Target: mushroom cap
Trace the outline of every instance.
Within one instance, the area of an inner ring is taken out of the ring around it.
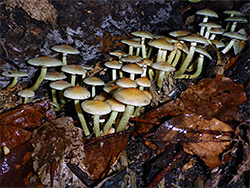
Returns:
[[[73,75],[75,74],[79,75],[83,75],[88,71],[84,69],[80,66],[78,65],[66,65],[62,67],[61,70],[66,73],[73,74]]]
[[[109,52],[110,55],[118,57],[122,57],[123,56],[128,55],[128,54],[120,50],[116,50],[118,51]]]
[[[104,62],[106,63],[104,65],[109,68],[116,69],[120,69],[122,65],[119,61],[113,60],[111,61]]]
[[[132,63],[122,66],[121,70],[128,73],[137,74],[142,74],[143,73],[143,69],[137,64],[135,63]]]
[[[44,80],[48,80],[53,81],[66,79],[67,78],[65,74],[55,71],[50,71],[52,72],[47,72],[45,77]]]
[[[151,84],[150,80],[146,77],[139,77],[141,78],[137,78],[135,81],[139,86],[148,87],[152,86],[151,85]]]
[[[205,48],[199,47],[198,47],[194,50],[197,52],[209,58],[209,59],[213,59],[212,58]]]
[[[141,44],[135,40],[131,39],[125,39],[121,40],[121,43],[126,44],[130,46],[132,46],[136,48],[140,48],[141,46]]]
[[[83,80],[85,84],[96,86],[100,86],[105,84],[104,81],[97,77],[88,77]]]
[[[132,35],[143,38],[152,39],[153,37],[153,35],[147,31],[135,31],[131,33]]]
[[[189,35],[189,32],[184,30],[176,30],[178,31],[173,31],[169,33],[169,35],[175,37],[179,37]]]
[[[148,45],[152,46],[159,49],[169,50],[170,51],[174,50],[174,46],[168,42],[166,42],[168,41],[162,38],[157,38],[159,39],[154,39],[148,42]]]
[[[79,54],[80,52],[76,49],[66,44],[61,44],[63,45],[56,45],[51,48],[53,50],[57,52],[58,52],[66,54]]]
[[[137,87],[137,86],[136,82],[133,81],[129,78],[120,78],[122,79],[118,79],[116,82],[117,85],[123,88],[133,88]]]
[[[28,60],[27,62],[32,65],[35,66],[51,67],[62,66],[62,62],[59,59],[51,57],[46,56],[42,56],[42,57],[33,58]]]
[[[225,14],[227,14],[236,16],[240,16],[244,15],[240,12],[235,10],[226,10],[222,12]]]
[[[94,99],[97,100],[105,101],[106,100],[109,98],[106,92],[101,92],[100,94],[95,96]]]
[[[103,89],[106,93],[110,93],[110,94],[115,90],[121,87],[117,85],[107,85],[103,87]]]
[[[160,70],[165,72],[169,71],[167,72],[175,71],[175,67],[174,67],[170,64],[168,62],[162,61],[158,61],[160,62],[156,62],[151,65],[151,67],[157,70]]]
[[[206,9],[208,8],[204,9],[203,9],[196,12],[197,15],[201,15],[210,17],[214,17],[218,18],[218,14],[212,10],[210,9]]]
[[[180,41],[180,42],[175,43],[175,48],[177,48],[181,50],[186,53],[188,53],[189,50],[187,45],[183,42]]]
[[[237,32],[226,32],[221,35],[226,36],[233,39],[237,39],[246,41],[247,39],[247,37]]]
[[[19,91],[17,94],[22,97],[31,97],[35,96],[35,92],[29,89],[26,89]]]
[[[211,34],[220,34],[224,33],[224,29],[220,28],[212,28],[210,31]]]
[[[80,66],[80,67],[88,71],[90,70],[94,70],[92,69],[94,68],[88,65],[83,64],[78,66]]]
[[[142,91],[142,92],[149,97],[150,100],[152,100],[152,95],[150,94],[151,93],[145,90]]]
[[[104,102],[107,102],[111,107],[111,109],[112,111],[123,112],[125,111],[125,105],[122,103],[113,98],[109,98],[111,99],[108,99]]]
[[[213,22],[202,22],[204,23],[200,23],[199,26],[203,27],[214,28],[221,28],[222,26]]]
[[[248,23],[248,20],[246,18],[242,17],[228,17],[230,18],[226,18],[225,21],[232,22],[244,23]]]
[[[129,56],[122,57],[121,60],[122,62],[126,62],[131,63],[138,62],[142,60],[142,58],[138,56],[132,55],[127,55]]]
[[[222,41],[216,40],[211,40],[212,44],[213,44],[217,47],[215,48],[220,48],[225,47],[225,45]]]
[[[162,35],[156,35],[155,34],[154,39],[164,39],[168,42],[171,43],[175,43],[179,41],[175,39],[173,39],[172,38]]]
[[[145,106],[149,104],[150,104],[150,100],[148,96],[147,96],[142,92],[139,89],[135,88],[122,88],[113,92],[113,96],[114,98],[122,103],[129,105],[138,106]]]
[[[89,91],[87,89],[80,86],[72,86],[74,87],[70,87],[66,88],[66,89],[63,94],[66,97],[71,99],[82,100],[89,98],[91,95]]]
[[[193,42],[200,43],[205,45],[209,45],[208,41],[206,41],[208,40],[200,36],[195,34],[191,34],[191,35],[184,36],[182,37],[178,37],[178,40],[181,40],[189,42]]]
[[[82,109],[86,112],[93,115],[103,115],[107,114],[111,112],[111,106],[107,103],[105,101],[97,100],[88,100],[81,103],[81,105]]]
[[[58,81],[51,82],[50,85],[51,88],[57,90],[63,90],[69,87],[71,87],[71,84],[66,81],[62,80],[58,80]]]
[[[2,76],[9,77],[27,77],[28,75],[28,73],[22,71],[14,70],[8,70],[10,71],[6,71],[2,72]]]

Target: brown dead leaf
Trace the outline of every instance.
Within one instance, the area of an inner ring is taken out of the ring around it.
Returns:
[[[31,132],[20,128],[19,127],[9,126],[0,126],[0,141],[1,147],[6,146],[10,149],[14,148],[26,142],[31,139]]]
[[[232,133],[234,130],[230,128],[230,126],[214,118],[207,120],[198,115],[181,115],[173,118],[167,121],[160,126],[155,133],[155,139],[159,141],[156,143],[162,151],[167,144],[179,142],[182,143],[186,152],[192,155],[196,155],[204,161],[206,165],[210,167],[211,169],[217,166],[221,165],[220,154],[227,149],[231,142],[231,138],[228,136],[224,136],[223,133]],[[221,133],[221,134],[215,136],[214,132]],[[160,145],[161,142],[166,143],[165,146]]]
[[[24,104],[16,107],[16,108],[11,109],[0,114],[0,125],[5,126],[13,126],[21,128],[34,128],[39,126],[44,119],[52,119],[56,117],[56,115],[52,107],[49,102],[49,100],[45,100],[40,102],[34,103]]]
[[[128,135],[126,134],[122,134],[118,135],[114,135],[116,136],[106,138],[85,147],[86,159],[85,163],[88,168],[88,172],[90,173],[90,178],[93,180],[97,180],[103,177],[111,165],[118,159],[120,154],[125,148],[127,144],[128,139]]]
[[[52,4],[50,4],[48,0],[13,0],[6,3],[8,7],[6,8],[10,10],[15,7],[17,6],[22,8],[28,15],[37,20],[42,21],[47,23],[48,22],[54,27],[56,23],[56,19],[58,14],[56,9],[54,8]]]

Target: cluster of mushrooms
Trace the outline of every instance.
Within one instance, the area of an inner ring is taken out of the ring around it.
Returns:
[[[204,60],[206,58],[210,59],[212,58],[206,49],[210,45],[214,45],[218,50],[224,54],[233,48],[236,55],[242,50],[242,41],[247,41],[247,35],[244,29],[235,32],[236,24],[243,23],[247,23],[247,19],[243,18],[240,12],[232,10],[223,12],[230,16],[225,21],[229,23],[224,30],[221,25],[208,20],[212,18],[218,18],[218,15],[213,11],[209,9],[204,9],[196,12],[197,16],[204,16],[203,22],[199,24],[200,28],[200,33],[192,34],[184,30],[170,32],[168,36],[154,35],[146,31],[136,31],[131,33],[135,38],[122,40],[120,42],[128,46],[128,52],[124,52],[119,50],[110,52],[110,61],[104,62],[104,65],[110,73],[110,81],[106,83],[98,77],[87,77],[87,72],[91,70],[89,66],[73,64],[67,65],[67,54],[79,54],[78,50],[66,44],[53,46],[51,49],[62,54],[62,60],[55,58],[44,56],[31,59],[27,62],[31,65],[41,67],[40,74],[34,85],[29,88],[19,91],[18,95],[24,97],[24,103],[27,103],[29,97],[33,97],[43,80],[48,80],[50,84],[52,100],[56,110],[60,110],[60,108],[73,99],[76,111],[85,135],[90,136],[92,130],[96,137],[107,134],[125,130],[131,116],[136,116],[140,115],[141,108],[150,104],[152,97],[149,89],[153,83],[160,94],[165,80],[171,78],[176,79],[191,79],[196,78],[201,74]],[[28,76],[28,74],[24,72],[10,70],[2,73],[2,76],[13,77],[13,82],[6,88],[11,88],[15,86],[19,77]],[[87,113],[93,115],[93,128],[87,124],[85,117]],[[60,67],[59,72],[46,70],[50,67]],[[220,40],[222,35],[228,42],[227,46]],[[96,87],[102,87],[102,92],[96,94]],[[70,79],[70,82],[65,81]]]

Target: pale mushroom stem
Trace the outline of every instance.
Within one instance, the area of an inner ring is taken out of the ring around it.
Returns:
[[[231,27],[230,32],[234,32],[237,24],[237,22],[233,22],[233,23]]]
[[[228,44],[221,52],[224,54],[226,54],[231,48],[234,44],[236,40],[237,39],[232,39]]]
[[[166,61],[167,51],[168,50],[162,50],[161,59],[161,61]]]
[[[177,64],[180,58],[182,53],[181,50],[177,49],[176,55],[174,60],[171,65],[175,67],[176,67]]]
[[[150,46],[147,56],[147,58],[150,58],[153,48],[154,47]]]
[[[176,70],[175,77],[176,78],[178,78],[178,76],[182,75],[186,70],[188,66],[192,60],[193,56],[195,52],[196,47],[196,43],[191,43],[191,46],[187,56],[186,57],[179,70],[177,72]]]
[[[66,66],[67,64],[67,54],[65,53],[63,53],[62,62],[62,66]]]
[[[133,55],[133,46],[129,46],[129,55]]]
[[[12,84],[8,84],[10,85],[6,88],[8,89],[12,88],[16,85],[18,81],[18,77],[14,77],[11,83]]]
[[[216,34],[212,34],[209,39],[210,40],[214,40],[216,36]]]
[[[65,99],[63,95],[63,90],[60,90],[59,93],[59,97],[62,104],[65,104],[66,103]]]
[[[172,62],[177,52],[177,49],[176,49],[172,51],[168,57],[167,62],[170,64],[172,64]]]
[[[83,112],[82,112],[79,100],[74,100],[75,108],[78,115],[78,117],[80,121],[81,125],[86,136],[90,135],[90,133],[84,117],[83,114]]]
[[[71,85],[74,86],[75,86],[76,80],[76,75],[74,74],[72,75],[71,76]]]
[[[56,94],[56,90],[55,89],[51,89],[52,99],[52,100],[59,109],[60,104],[59,106],[56,96],[57,98]]]
[[[103,130],[104,132],[104,134],[108,134],[109,129],[112,127],[113,122],[115,122],[115,120],[118,114],[118,111],[112,111],[112,112],[108,120],[104,126]]]
[[[137,48],[136,52],[136,56],[139,56],[140,54],[140,49],[142,48]]]
[[[205,27],[203,25],[200,29],[200,35],[203,36],[205,29]],[[208,16],[206,16],[203,18],[203,22],[207,22],[208,20]]]
[[[130,74],[130,79],[134,81],[135,79],[135,74],[131,73]]]
[[[164,71],[160,71],[159,74],[158,80],[157,81],[157,85],[159,88],[160,91],[162,87],[162,86],[165,73]]]
[[[146,38],[142,37],[141,40],[142,53],[142,57],[145,58],[147,57],[146,52],[145,39]]]
[[[117,72],[116,69],[112,69],[112,81],[114,81],[118,78],[116,76]]]
[[[40,74],[35,84],[30,88],[29,89],[33,91],[37,90],[42,82],[44,78],[46,75],[47,71],[47,67],[42,67]]]
[[[127,105],[123,115],[117,127],[117,128],[116,132],[120,132],[124,130],[125,130],[125,128],[127,124],[128,123],[130,118],[133,113],[134,109],[134,106],[130,105]]]
[[[28,102],[28,97],[24,97],[23,104],[27,104]]]
[[[100,130],[99,119],[99,115],[94,115],[93,117],[94,123],[93,130],[94,134],[95,132],[96,138],[100,137]]]
[[[92,95],[92,98],[94,98],[96,91],[95,90],[95,86],[92,86],[92,93],[91,91]]]
[[[163,51],[160,49],[159,49],[157,54],[157,58],[156,62],[163,61],[161,60]]]

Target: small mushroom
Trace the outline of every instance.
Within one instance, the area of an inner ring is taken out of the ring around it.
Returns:
[[[18,82],[18,78],[21,77],[27,77],[28,75],[28,74],[22,71],[12,70],[8,70],[10,71],[6,71],[2,72],[2,76],[6,77],[10,77],[14,79],[12,81],[7,87],[7,89],[13,88],[17,83]]]
[[[199,26],[207,28],[206,31],[205,36],[204,37],[208,39],[209,39],[210,32],[212,28],[221,28],[222,26],[213,22],[202,22],[204,23],[200,23]]]
[[[230,18],[226,18],[225,21],[229,22],[233,22],[231,27],[230,32],[234,32],[236,27],[237,23],[248,23],[247,19],[246,19],[243,17],[228,17]]]
[[[141,46],[141,44],[136,41],[132,39],[125,39],[121,40],[121,43],[127,44],[129,47],[129,55],[133,55],[133,49],[136,48],[140,48]]]
[[[132,80],[129,78],[120,78],[122,79],[118,79],[116,82],[116,85],[123,88],[136,88],[137,86],[136,82]],[[117,89],[116,87],[115,89]]]
[[[36,96],[35,95],[34,91],[33,91],[29,89],[25,89],[20,91],[19,90],[18,95],[24,98],[23,104],[26,104],[28,102],[28,98],[32,97]]]
[[[129,63],[131,64],[123,65],[121,69],[123,69],[121,70],[130,74],[130,78],[131,80],[135,80],[135,74],[142,74],[143,72],[143,70],[138,64],[134,63]]]
[[[81,109],[80,100],[82,100],[86,99],[90,97],[90,93],[87,89],[80,86],[70,86],[72,87],[68,87],[64,92],[63,95],[68,98],[74,100],[75,108],[78,115],[78,117],[81,123],[81,125],[86,136],[90,135],[90,133],[84,117],[83,113]]]
[[[77,65],[66,65],[64,66],[63,66],[61,70],[66,73],[71,74],[71,85],[74,86],[76,85],[76,75],[81,75],[82,77],[82,79],[84,79],[86,75],[87,70],[83,68],[81,67],[83,66]]]
[[[104,81],[97,77],[88,77],[83,80],[84,83],[89,85],[92,86],[92,90],[91,95],[93,99],[96,93],[96,88],[94,87],[99,86],[100,86],[104,85]]]
[[[82,109],[86,112],[93,115],[94,122],[93,131],[95,133],[96,137],[100,137],[100,130],[99,119],[100,115],[105,115],[111,112],[111,108],[109,104],[104,101],[96,100],[88,100],[81,103],[81,105]]]
[[[117,78],[116,73],[117,75],[117,71],[115,70],[119,70],[122,66],[123,65],[119,62],[115,60],[110,61],[106,62],[105,63],[104,65],[107,67],[112,69],[112,79],[114,82]]]
[[[47,67],[51,67],[62,66],[62,62],[59,60],[55,58],[44,56],[43,57],[39,57],[30,59],[27,61],[28,63],[34,66],[38,66],[41,67],[41,71],[39,76],[36,82],[30,89],[33,91],[37,90],[46,75],[47,71]]]
[[[149,104],[150,104],[150,99],[142,92],[139,89],[135,88],[120,88],[122,89],[115,90],[113,93],[113,97],[120,102],[126,105],[126,107],[122,117],[117,127],[116,133],[124,130],[130,118],[134,111],[134,107],[137,106],[145,106]]]
[[[63,54],[62,63],[63,61],[63,66],[67,65],[67,54],[79,54],[80,52],[76,49],[66,44],[62,44],[64,45],[57,45],[52,47],[51,49],[57,52],[59,52]]]
[[[66,79],[67,78],[65,74],[59,72],[53,71],[49,72],[47,72],[45,78],[44,76],[44,80],[54,81]]]
[[[150,87],[151,85],[151,84],[150,80],[146,77],[139,77],[141,78],[137,78],[135,81],[139,86],[139,90],[143,91],[144,89],[144,87]]]

